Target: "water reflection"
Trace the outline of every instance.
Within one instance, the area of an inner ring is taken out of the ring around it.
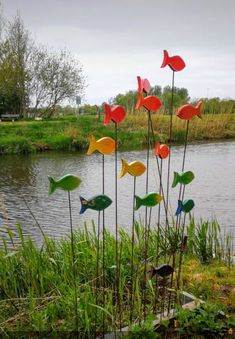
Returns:
[[[41,241],[41,236],[32,217],[24,203],[22,197],[27,201],[30,209],[47,234],[58,238],[69,233],[69,215],[67,193],[58,190],[52,196],[48,197],[48,175],[58,178],[63,175],[69,173],[79,176],[83,180],[78,190],[71,192],[74,226],[82,226],[85,220],[89,224],[92,219],[97,220],[97,212],[88,209],[83,216],[79,215],[80,206],[79,195],[89,198],[102,192],[102,157],[98,154],[88,156],[79,154],[57,153],[47,153],[27,156],[9,156],[1,157],[0,176],[0,211],[1,229],[3,233],[6,226],[10,225],[13,233],[16,233],[16,223],[21,223],[25,234],[29,235],[37,241]],[[234,195],[235,187],[234,173],[235,163],[234,155],[235,149],[235,141],[234,142],[220,143],[196,145],[190,145],[187,150],[185,170],[192,170],[195,174],[195,180],[186,188],[185,199],[194,199],[196,207],[193,212],[197,218],[209,218],[215,214],[222,226],[227,228],[235,226],[235,199]],[[127,175],[118,181],[118,192],[119,202],[118,225],[130,229],[132,217],[132,210],[133,178]],[[106,156],[105,161],[105,193],[114,200],[114,156]],[[146,151],[133,151],[131,152],[124,152],[118,155],[118,172],[121,168],[121,158],[125,158],[128,162],[139,160],[146,163]],[[149,184],[149,191],[155,191],[159,189],[159,182],[156,161],[153,157],[150,162]],[[173,147],[171,171],[180,171],[182,164],[183,146]],[[114,203],[106,211],[106,224],[109,229],[114,230]],[[178,195],[178,188],[170,189],[170,207],[173,214],[176,208]],[[137,178],[137,194],[142,196],[145,192],[145,176]],[[136,212],[136,220],[143,219],[144,208]],[[157,221],[157,208],[152,210],[152,224]],[[166,179],[167,163],[166,160],[163,164],[163,177]],[[164,220],[164,215],[162,206],[162,220]]]

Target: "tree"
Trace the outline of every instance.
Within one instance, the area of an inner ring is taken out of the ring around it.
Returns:
[[[62,51],[58,54],[50,53],[44,48],[38,48],[34,53],[35,55],[32,75],[31,90],[31,97],[35,108],[44,106],[47,116],[51,116],[55,112],[55,107],[66,99],[70,100],[75,98],[77,94],[83,91],[85,81],[81,67],[78,61],[74,58],[66,51]]]
[[[19,114],[22,116],[26,116],[26,108],[29,102],[28,91],[28,87],[30,79],[29,74],[28,62],[33,49],[33,43],[29,36],[29,32],[25,28],[22,20],[19,14],[17,14],[13,21],[8,23],[6,31],[6,37],[2,44],[4,53],[2,55],[3,59],[3,63],[6,62],[11,70],[9,80],[12,86],[14,82],[14,92],[20,97]]]
[[[73,58],[68,52],[63,50],[58,53],[49,52],[47,48],[37,44],[31,39],[30,34],[25,28],[22,20],[18,13],[13,21],[8,23],[4,32],[4,36],[0,41],[0,98],[11,98],[15,105],[11,105],[11,109],[25,118],[31,104],[36,110],[44,106],[46,114],[50,117],[55,111],[56,106],[67,100],[74,99],[77,95],[82,93],[85,85],[85,81],[82,69],[77,59]],[[4,107],[1,102],[2,108]]]

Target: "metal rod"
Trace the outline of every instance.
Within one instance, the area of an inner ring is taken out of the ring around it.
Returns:
[[[118,138],[117,123],[115,123],[115,251],[116,271],[116,282],[115,286],[116,292],[117,308],[117,312],[118,312],[120,316],[120,305],[119,286],[119,280],[120,282],[119,273],[119,264],[118,245],[118,184],[117,179],[118,175],[117,170],[117,162],[118,142]]]
[[[158,157],[156,155],[156,159],[158,172],[159,177],[160,185],[161,194],[163,198],[163,202],[166,218],[166,226],[169,227],[169,222],[167,214],[167,209],[166,200],[163,187],[162,178],[162,171],[161,171]],[[152,119],[150,115],[150,123],[152,138],[154,146],[155,144],[155,138],[153,126]]]
[[[106,283],[105,264],[105,212],[103,209],[102,218],[102,232],[103,236],[102,251],[102,291],[102,303],[104,309],[105,307],[105,293]],[[105,190],[104,186],[105,182],[105,178],[104,159],[104,155],[102,155],[102,194],[104,194],[104,190]],[[104,311],[102,315],[103,335],[105,332],[105,316]]]
[[[168,165],[167,180],[167,188],[166,205],[166,218],[168,217],[168,213],[169,195],[169,185],[170,175],[171,159],[171,155],[172,137],[172,129],[173,115],[173,111],[174,93],[174,76],[175,72],[173,70],[172,76],[172,80],[171,97],[170,113],[170,117],[169,136],[169,141],[168,141],[170,153],[169,151],[168,161]]]
[[[74,303],[75,321],[75,328],[77,332],[78,330],[78,308],[77,297],[78,299],[77,288],[76,274],[75,265],[75,252],[74,239],[73,228],[72,219],[71,202],[70,195],[70,191],[68,191],[69,210],[70,221],[70,225],[71,243],[71,248],[72,266],[73,277],[74,291]]]
[[[147,259],[148,247],[147,249],[148,243],[148,211],[146,206],[145,209],[145,214],[144,233],[144,269],[143,298],[144,303],[143,307],[144,319],[146,318],[146,284],[147,264]],[[146,174],[146,194],[148,194],[149,178],[149,164],[150,144],[150,125],[151,115],[149,109],[148,111],[148,115],[147,134],[147,155]]]
[[[134,301],[133,297],[134,291],[134,253],[135,235],[135,203],[136,185],[136,178],[134,175],[133,194],[133,205],[132,224],[131,243],[131,266],[130,289],[130,324],[132,324],[133,315],[134,305]]]

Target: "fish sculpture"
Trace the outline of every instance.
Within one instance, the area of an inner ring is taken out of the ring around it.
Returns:
[[[96,141],[94,136],[92,134],[89,138],[89,147],[87,153],[87,155],[91,155],[94,151],[97,151],[104,155],[108,155],[112,154],[115,149],[115,142],[112,138],[108,137],[104,137]]]
[[[148,273],[148,279],[152,279],[155,275],[158,275],[164,278],[170,275],[174,272],[174,268],[170,265],[168,264],[164,264],[156,268],[152,267],[150,271]]]
[[[138,93],[138,100],[136,104],[136,109],[140,109],[141,107],[145,107],[148,111],[155,112],[161,107],[161,101],[155,96],[150,96],[142,97],[144,96],[140,93]]]
[[[80,185],[81,181],[79,178],[73,175],[69,174],[66,175],[57,180],[50,176],[48,176],[49,182],[49,195],[51,195],[56,189],[60,189],[66,191],[71,191],[75,189]]]
[[[150,91],[151,87],[149,82],[148,79],[143,79],[139,76],[137,76],[138,88],[138,93],[140,93],[145,92],[146,94]]]
[[[178,183],[185,185],[189,184],[190,183],[191,183],[194,178],[194,176],[193,172],[189,171],[185,172],[184,172],[180,174],[178,172],[174,172],[174,177],[172,185],[172,188],[176,187]]]
[[[184,234],[182,238],[181,251],[184,253],[186,251],[187,243],[187,237],[188,239],[187,235]]]
[[[112,107],[110,105],[106,104],[105,105],[104,123],[105,126],[108,125],[111,120],[115,123],[119,123],[124,119],[126,115],[126,111],[125,110],[122,106],[118,105],[116,105]]]
[[[166,144],[162,144],[158,143],[156,144],[155,145],[155,156],[161,158],[159,159],[163,159],[167,158],[170,152],[169,148]]]
[[[163,62],[161,66],[162,69],[168,65],[172,70],[173,71],[180,71],[184,69],[186,65],[185,64],[184,60],[179,56],[178,55],[172,56],[171,55],[171,58],[166,50],[164,50],[164,57]]]
[[[107,195],[97,195],[88,200],[84,199],[81,195],[80,198],[81,204],[81,208],[79,213],[82,214],[88,209],[96,210],[97,211],[101,211],[105,209],[111,205],[112,201]]]
[[[124,159],[121,159],[122,163],[122,170],[121,168],[120,178],[124,176],[127,172],[128,173],[133,176],[136,177],[141,175],[145,172],[146,168],[146,167],[142,162],[138,161],[134,161],[128,164]]]
[[[193,200],[191,199],[187,200],[183,200],[185,201],[178,200],[178,205],[175,215],[178,216],[182,211],[186,213],[188,213],[192,210],[195,205]]]
[[[135,210],[138,210],[141,206],[152,207],[160,203],[163,198],[160,194],[156,193],[150,193],[148,194],[147,194],[141,198],[141,197],[135,195],[136,202],[135,206]]]
[[[189,104],[181,106],[178,110],[176,114],[179,118],[185,120],[189,120],[193,118],[195,116],[199,116],[197,117],[202,118],[201,113],[202,115],[201,111],[202,101],[199,101],[195,107]]]

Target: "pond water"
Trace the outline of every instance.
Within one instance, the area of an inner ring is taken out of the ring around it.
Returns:
[[[83,215],[79,215],[80,207],[79,195],[89,198],[102,192],[102,157],[99,153],[90,156],[73,153],[58,153],[51,152],[24,156],[1,156],[0,161],[0,226],[1,234],[5,233],[6,226],[10,226],[17,239],[16,224],[21,223],[24,234],[29,235],[37,242],[41,242],[41,235],[31,214],[26,206],[22,197],[26,200],[29,207],[40,225],[48,235],[58,238],[69,233],[69,214],[67,193],[59,190],[52,195],[48,197],[48,175],[58,178],[63,175],[69,173],[79,176],[82,182],[79,188],[71,193],[73,222],[74,227],[82,227],[85,220],[90,228],[92,218],[97,223],[98,212],[87,210]],[[185,188],[185,199],[193,199],[195,203],[194,216],[198,219],[209,219],[215,216],[224,230],[229,231],[235,229],[235,141],[188,145],[185,166],[185,170],[192,170],[195,175],[194,181]],[[118,225],[130,231],[132,220],[133,188],[133,177],[128,175],[118,180]],[[114,155],[105,157],[105,193],[114,200]],[[159,191],[159,178],[157,170],[156,159],[151,155],[149,175],[149,191]],[[172,148],[171,163],[171,184],[173,171],[181,171],[183,152],[183,146],[176,146]],[[121,157],[129,161],[140,160],[146,164],[146,151],[140,151],[122,152],[118,154],[118,173],[121,169]],[[105,219],[106,227],[113,231],[115,223],[115,205],[114,203],[105,211]],[[175,189],[170,188],[169,198],[171,211],[174,214],[176,208],[179,190],[178,185]],[[136,193],[141,196],[145,193],[145,174],[137,179]],[[155,224],[157,220],[158,208],[154,207],[152,211],[151,225]],[[136,220],[143,220],[145,208],[141,207],[136,213]],[[167,159],[163,163],[163,177],[165,181],[167,169]],[[164,223],[164,215],[161,219]]]

